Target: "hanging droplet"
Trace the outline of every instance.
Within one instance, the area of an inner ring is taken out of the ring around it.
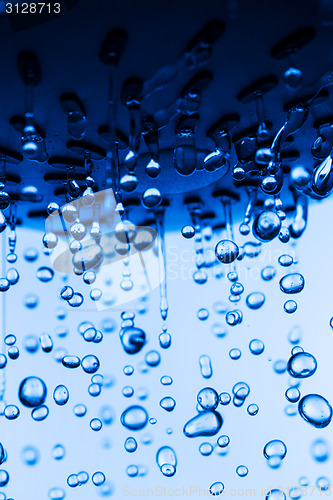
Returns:
[[[259,214],[255,219],[252,227],[253,235],[259,240],[263,242],[271,241],[279,234],[281,227],[281,220],[275,212],[271,211],[264,211]]]
[[[216,256],[220,262],[227,264],[231,263],[236,260],[239,254],[239,249],[238,247],[233,241],[229,240],[222,240],[216,245],[215,250],[215,252]]]
[[[156,208],[161,204],[162,200],[162,196],[159,190],[155,188],[149,188],[143,193],[142,198],[142,202],[145,208],[152,209],[152,208]]]

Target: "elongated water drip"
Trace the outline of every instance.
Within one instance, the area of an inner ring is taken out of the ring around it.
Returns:
[[[167,317],[168,313],[167,285],[167,276],[166,259],[165,236],[164,218],[165,210],[162,208],[155,210],[155,215],[157,230],[157,240],[158,254],[159,270],[160,292],[160,311],[163,321],[165,321]]]
[[[279,131],[275,137],[272,144],[271,148],[276,154],[280,152],[283,144],[286,138],[290,135],[296,132],[304,124],[307,119],[309,112],[309,106],[295,106],[289,110],[286,120],[284,124]]]
[[[204,264],[204,252],[202,232],[201,223],[201,202],[189,202],[187,205],[193,226],[195,230],[194,244],[195,252],[195,263],[197,268],[200,269]]]
[[[248,188],[247,191],[249,198],[248,204],[246,210],[243,223],[244,224],[248,225],[249,224],[254,210],[256,205],[257,199],[257,188]]]
[[[291,237],[298,238],[302,235],[305,230],[307,225],[308,211],[309,198],[295,189],[292,190],[296,205],[295,215],[292,223],[290,224],[289,229]]]
[[[312,189],[314,193],[322,197],[327,197],[331,192],[333,188],[333,183],[332,166],[333,148],[330,154],[319,166],[314,169],[312,177]]]
[[[155,178],[159,175],[160,171],[159,156],[159,135],[157,125],[152,117],[147,117],[142,123],[142,136],[145,142],[149,152],[151,156],[151,160],[149,162],[146,166],[146,172],[149,177]]]
[[[257,92],[255,95],[255,99],[257,118],[259,123],[258,128],[257,136],[258,140],[265,140],[267,137],[269,133],[266,124],[264,120],[264,114],[265,114],[263,97],[262,92]]]
[[[139,154],[140,141],[141,135],[141,114],[142,84],[141,80],[137,78],[133,78],[126,82],[124,86],[123,104],[127,107],[129,114],[129,126],[130,130],[129,135],[129,151],[124,160],[124,164],[127,168],[129,173],[134,173]]]

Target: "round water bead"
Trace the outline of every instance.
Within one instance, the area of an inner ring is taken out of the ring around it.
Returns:
[[[4,337],[4,342],[7,346],[11,346],[15,344],[17,339],[16,340],[16,336],[13,334],[9,334]]]
[[[95,355],[89,354],[91,355],[87,355],[82,359],[81,364],[83,370],[87,373],[91,374],[96,372],[99,368],[100,364],[98,359]]]
[[[316,461],[321,463],[326,461],[329,459],[330,455],[330,449],[329,444],[326,440],[322,439],[316,439],[311,445],[310,451],[311,453],[312,458]]]
[[[205,308],[202,308],[198,310],[197,315],[198,319],[202,321],[204,321],[208,319],[209,315],[209,311]]]
[[[272,489],[266,494],[265,499],[266,500],[286,500],[286,496],[284,492],[278,489]]]
[[[32,466],[36,465],[39,461],[40,456],[39,452],[37,448],[31,445],[28,445],[23,448],[21,452],[21,457],[22,461],[25,465]]]
[[[259,408],[257,404],[250,404],[247,408],[247,412],[250,416],[254,416],[258,414],[259,410]]]
[[[134,391],[133,387],[129,386],[125,386],[124,388],[123,386],[122,392],[123,396],[128,397],[132,397],[134,393]]]
[[[238,348],[234,348],[232,349],[231,349],[229,353],[229,357],[233,360],[238,360],[241,356],[241,352]]]
[[[293,300],[289,300],[284,303],[284,309],[286,313],[290,314],[294,313],[297,309],[297,303]]]
[[[7,352],[8,356],[10,359],[15,360],[18,358],[20,353],[18,347],[16,346],[13,346],[9,347]]]
[[[11,268],[7,270],[6,277],[10,284],[13,285],[17,284],[19,280],[20,276],[16,268]]]
[[[239,477],[243,477],[247,476],[248,472],[248,468],[245,465],[241,465],[236,468],[236,472]]]
[[[45,248],[49,249],[49,250],[54,248],[56,247],[58,243],[58,239],[57,235],[51,232],[50,232],[43,234],[42,242]]]
[[[127,408],[122,414],[120,420],[123,426],[130,430],[139,430],[143,429],[146,425],[148,421],[148,415],[146,411],[142,406],[135,405]]]
[[[33,409],[31,413],[31,417],[36,421],[41,421],[48,417],[49,411],[48,407],[45,405],[43,405]]]
[[[241,311],[236,309],[236,310],[231,311],[227,312],[225,319],[226,319],[227,324],[231,326],[235,326],[241,323],[243,318],[242,312]]]
[[[252,231],[254,236],[259,240],[263,242],[271,241],[279,234],[281,227],[281,220],[276,212],[270,211],[264,211],[255,217],[252,227]]]
[[[317,368],[317,362],[315,358],[312,354],[305,352],[301,351],[296,353],[292,355],[288,361],[287,368],[290,375],[295,378],[306,378],[312,376],[315,372]]]
[[[217,443],[219,447],[224,448],[228,446],[230,442],[230,440],[229,436],[225,435],[221,435],[217,440]]]
[[[8,472],[4,470],[0,470],[0,487],[6,486],[8,484],[9,480],[9,476]]]
[[[0,292],[4,292],[8,291],[11,285],[9,280],[6,278],[0,278]]]
[[[275,439],[268,442],[264,447],[263,451],[264,457],[268,460],[268,464],[273,468],[276,468],[280,466],[282,461],[285,457],[287,453],[287,448],[284,442],[277,439]]]
[[[145,362],[146,362],[148,366],[155,367],[159,365],[161,360],[160,353],[159,355],[158,351],[152,350],[145,354]]]
[[[199,447],[199,452],[200,452],[202,456],[207,456],[211,455],[213,451],[213,447],[210,443],[206,442],[204,443],[202,443]]]
[[[283,360],[278,360],[274,363],[273,368],[276,374],[282,374],[286,372],[287,368],[287,363]]]
[[[218,496],[223,494],[224,488],[224,484],[221,482],[215,482],[210,486],[209,491],[210,495],[214,496]]]
[[[298,404],[298,410],[300,415],[304,420],[312,425],[317,428],[322,428],[327,427],[330,423],[332,419],[332,408],[328,401],[322,396],[317,394],[309,394],[301,398]]]
[[[19,408],[15,405],[11,404],[12,405],[7,405],[4,410],[4,416],[9,420],[13,420],[17,418],[20,414],[20,412]]]
[[[164,349],[168,349],[171,345],[171,336],[168,332],[164,331],[159,336],[159,341],[160,347]]]
[[[100,419],[96,418],[92,418],[90,422],[90,428],[94,431],[100,431],[103,425]]]
[[[302,338],[302,331],[300,326],[298,325],[294,325],[288,334],[288,339],[291,344],[299,344]]]
[[[134,437],[128,437],[125,441],[124,446],[126,451],[130,453],[132,453],[136,451],[137,447],[137,442]]]
[[[251,353],[255,355],[259,355],[263,353],[265,348],[264,344],[261,340],[257,339],[252,339],[249,344],[249,349]]]
[[[222,240],[216,245],[215,250],[215,254],[219,261],[226,264],[231,263],[236,260],[239,254],[239,249],[238,247],[233,241],[225,239],[226,240]]]
[[[78,404],[74,406],[73,410],[74,414],[78,417],[82,417],[86,415],[87,411],[87,409],[85,405],[83,404]]]
[[[286,254],[282,254],[278,259],[278,263],[283,267],[288,267],[292,265],[293,263],[293,257],[290,255]]]
[[[78,292],[75,292],[72,297],[68,300],[67,299],[68,304],[72,307],[80,307],[82,304],[84,300],[84,298],[82,294]]]
[[[69,398],[69,392],[66,386],[64,385],[58,385],[54,390],[53,394],[53,398],[56,404],[60,406],[64,405],[68,402]]]
[[[134,373],[134,369],[132,365],[126,365],[123,369],[123,373],[127,376],[129,376],[133,374]]]
[[[142,198],[142,202],[145,208],[152,209],[150,208],[155,208],[161,204],[162,200],[162,196],[159,190],[155,188],[149,188],[143,193]]]
[[[162,376],[160,380],[161,384],[167,386],[172,384],[173,382],[173,381],[172,377],[168,376],[164,375],[166,376]]]
[[[49,490],[48,495],[50,500],[62,500],[64,499],[66,495],[64,490],[62,488],[56,487]]]
[[[53,279],[54,275],[54,270],[46,266],[41,266],[43,267],[39,267],[36,273],[36,276],[39,280],[40,281],[44,283],[50,282]]]
[[[205,410],[213,410],[217,408],[219,402],[219,398],[218,394],[215,389],[214,389],[210,387],[206,387],[202,389],[201,389],[198,394],[197,396],[197,400],[201,407]]]
[[[279,283],[281,291],[288,294],[293,294],[301,292],[303,290],[305,283],[304,277],[299,273],[293,273],[283,276]]]
[[[285,395],[286,398],[289,402],[294,403],[295,403],[299,401],[300,397],[300,392],[298,388],[296,387],[290,387],[286,390]]]
[[[64,366],[67,368],[73,369],[79,367],[81,363],[81,361],[77,356],[71,355],[67,355],[63,357],[62,362],[63,366]]]
[[[7,358],[5,354],[0,353],[0,369],[6,368],[5,367],[7,364]]]
[[[65,285],[61,290],[60,293],[60,297],[64,300],[68,301],[69,300],[73,297],[74,293],[73,287]]]
[[[263,268],[261,272],[261,276],[264,281],[269,281],[273,279],[275,277],[276,273],[276,269],[272,266],[267,266]]]
[[[263,293],[259,292],[253,292],[246,297],[246,304],[250,309],[254,310],[258,309],[262,307],[265,301],[265,296]]]
[[[284,80],[285,84],[288,89],[293,90],[299,88],[302,84],[303,79],[303,75],[302,71],[296,68],[292,67],[290,67],[285,71],[284,76]]]
[[[166,397],[165,397],[160,400],[160,404],[161,408],[162,408],[168,412],[169,412],[173,411],[176,405],[176,402],[172,397],[168,396]]]
[[[55,444],[51,451],[51,456],[56,460],[62,460],[65,456],[66,453],[65,448],[64,446],[60,444]]]
[[[327,477],[322,476],[318,478],[317,477],[316,484],[317,488],[321,491],[325,491],[329,490],[331,486],[331,482],[330,481]]]
[[[228,405],[231,401],[231,397],[229,393],[227,392],[222,392],[219,396],[219,400],[220,404],[224,406]]]
[[[99,471],[96,471],[92,476],[92,481],[95,486],[100,486],[104,484],[106,479],[106,478],[103,472]]]
[[[189,225],[182,227],[181,233],[184,238],[189,239],[193,238],[195,235],[195,229],[193,226]]]
[[[19,387],[18,395],[21,403],[25,406],[30,408],[34,408],[39,406],[43,404],[46,398],[47,393],[47,389],[45,384],[43,380],[38,377],[26,377],[21,383]]]

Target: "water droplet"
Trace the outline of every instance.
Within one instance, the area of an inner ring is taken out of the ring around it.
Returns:
[[[162,202],[162,198],[161,194],[159,190],[155,188],[149,188],[143,193],[142,198],[142,202],[144,206],[144,207],[149,209],[158,207],[161,203]]]
[[[259,309],[263,305],[265,301],[265,297],[263,293],[259,292],[254,292],[250,294],[249,294],[246,299],[246,304],[250,309],[254,310]]]
[[[286,500],[286,496],[284,492],[278,489],[272,489],[266,494],[265,499],[266,500]]]
[[[71,368],[71,369],[79,367],[81,363],[80,359],[76,356],[72,355],[67,355],[63,357],[62,362],[63,366],[64,366],[67,368]]]
[[[22,461],[25,465],[32,466],[36,465],[39,461],[40,456],[39,452],[37,448],[29,445],[29,446],[24,447],[21,452],[21,457]]]
[[[330,423],[332,419],[332,408],[328,401],[324,397],[317,394],[309,394],[301,398],[298,404],[298,410],[300,415],[304,420],[312,425],[317,428],[322,428],[327,427]]]
[[[262,269],[261,274],[262,279],[265,281],[269,281],[273,279],[275,277],[276,273],[276,269],[272,266],[266,266],[266,267]]]
[[[47,353],[51,352],[53,348],[53,342],[51,336],[45,333],[39,337],[39,340],[42,350]]]
[[[36,276],[41,282],[46,283],[52,280],[54,276],[54,272],[51,268],[44,266],[40,267],[39,267],[36,273]]]
[[[259,408],[257,404],[250,404],[247,408],[247,412],[250,416],[254,416],[258,414],[259,410]]]
[[[15,405],[7,405],[4,410],[4,414],[7,419],[9,420],[13,420],[17,418],[20,414],[20,412],[19,408]]]
[[[159,355],[158,351],[152,350],[148,352],[147,352],[145,356],[145,361],[148,366],[155,367],[159,365],[161,360],[160,353]]]
[[[174,451],[171,447],[167,446],[162,446],[157,452],[156,457],[156,461],[163,475],[167,477],[172,477],[176,473],[177,459],[176,455]]]
[[[222,448],[226,448],[229,444],[230,443],[230,439],[229,436],[225,435],[221,435],[217,440],[217,442],[218,446]]]
[[[259,355],[263,353],[265,348],[264,344],[261,340],[257,339],[252,339],[249,344],[249,348],[251,353],[255,355]]]
[[[211,455],[213,451],[213,447],[210,443],[206,442],[207,443],[202,443],[199,447],[199,451],[202,456],[209,456]]]
[[[236,468],[236,472],[239,477],[243,477],[247,476],[248,472],[248,468],[246,466],[242,465],[241,465]]]
[[[132,453],[136,451],[137,447],[137,441],[132,437],[128,437],[125,441],[124,447],[127,452]]]
[[[292,294],[301,292],[303,290],[305,283],[304,277],[301,274],[297,273],[293,273],[291,274],[285,275],[285,276],[281,278],[280,283],[279,281],[281,291],[288,294]]]
[[[202,321],[204,321],[208,319],[209,315],[209,311],[207,309],[203,308],[202,308],[198,310],[197,315],[198,319]]]
[[[229,240],[222,240],[216,245],[215,250],[215,254],[219,261],[223,263],[227,264],[231,263],[236,260],[239,254],[239,249],[238,247],[233,241]]]
[[[205,410],[214,410],[218,407],[219,398],[218,394],[215,389],[214,389],[210,387],[206,387],[202,389],[201,389],[198,394],[197,396],[197,400],[201,407]]]
[[[327,478],[323,476],[322,476],[318,478],[317,477],[316,484],[317,488],[321,491],[325,491],[330,490],[331,484],[330,480]]]
[[[69,392],[66,386],[62,385],[58,385],[54,390],[53,396],[54,400],[57,405],[62,406],[66,404],[68,402],[69,398]]]
[[[189,239],[193,238],[195,235],[195,229],[193,226],[189,225],[182,227],[181,233],[184,238]]]
[[[90,427],[92,430],[97,432],[101,430],[103,425],[100,419],[98,418],[92,418],[90,422]]]
[[[45,405],[43,405],[33,409],[31,413],[31,417],[36,421],[41,421],[48,417],[49,411],[48,407]]]
[[[211,377],[213,373],[210,357],[207,355],[201,355],[199,359],[199,363],[201,375],[205,378],[209,378]]]
[[[86,406],[83,404],[78,404],[74,406],[73,410],[74,414],[78,417],[82,417],[86,415],[87,410]]]
[[[238,360],[241,356],[241,351],[239,349],[235,348],[234,348],[229,351],[229,357],[233,360]]]
[[[16,268],[11,268],[7,270],[6,277],[10,284],[13,285],[17,284],[19,280],[20,276]]]
[[[70,306],[73,307],[80,307],[82,304],[84,300],[84,298],[82,294],[78,292],[75,292],[71,298],[67,301]]]
[[[52,449],[51,453],[52,457],[56,460],[62,460],[65,456],[66,453],[65,448],[64,446],[60,444],[56,444]]]
[[[144,347],[146,340],[146,335],[144,331],[138,328],[132,327],[126,327],[121,329],[119,333],[122,345],[124,349],[127,354],[135,354],[139,352]]]
[[[268,442],[264,447],[263,452],[264,456],[268,461],[269,466],[272,468],[276,468],[280,466],[282,461],[285,457],[287,453],[287,448],[284,442],[280,440],[276,439]]]
[[[63,287],[60,292],[60,295],[62,299],[67,301],[71,299],[73,297],[74,293],[74,291],[72,287],[67,285]]]
[[[83,358],[82,359],[81,364],[82,368],[86,373],[90,374],[94,373],[98,370],[100,365],[99,360],[95,355],[89,354],[91,355],[87,355]]]
[[[223,421],[222,417],[218,412],[214,411],[204,411],[194,417],[185,424],[183,430],[185,436],[187,437],[212,436],[218,433],[222,425]]]
[[[210,486],[209,491],[210,495],[214,496],[218,496],[222,494],[224,490],[224,484],[221,482],[215,482]]]
[[[284,303],[284,309],[286,313],[290,314],[294,313],[297,309],[297,303],[293,300],[289,300]]]
[[[242,312],[239,310],[235,310],[233,311],[229,311],[226,315],[226,320],[227,324],[231,326],[235,326],[241,323],[243,318]]]
[[[98,471],[94,473],[93,473],[92,477],[92,481],[95,486],[100,486],[104,484],[106,479],[106,478],[103,472],[99,471]]]
[[[292,355],[289,360],[287,365],[287,369],[290,375],[295,378],[306,378],[312,376],[315,372],[317,368],[317,362],[315,358],[312,354],[305,352],[299,352]]]
[[[224,406],[228,405],[231,401],[231,397],[229,393],[227,392],[222,392],[219,396],[219,400],[220,404]]]
[[[37,407],[43,404],[46,398],[47,393],[47,389],[45,384],[41,378],[35,377],[26,377],[21,383],[19,387],[18,395],[21,403],[25,406],[31,408]]]
[[[0,278],[0,292],[5,292],[9,290],[10,286],[11,285],[9,280],[6,278]]]
[[[139,430],[143,429],[146,425],[148,421],[148,415],[146,411],[142,406],[135,405],[127,408],[122,414],[120,420],[123,426],[130,430]]]
[[[168,396],[161,399],[160,404],[161,408],[169,412],[173,411],[176,405],[176,401],[171,397]]]
[[[45,233],[42,239],[42,240],[44,247],[50,250],[56,247],[58,243],[58,239],[57,235],[51,232],[47,233]]]
[[[292,403],[298,402],[300,398],[300,392],[298,388],[296,387],[290,387],[286,390],[285,395],[287,400]]]
[[[321,463],[327,461],[330,456],[330,449],[329,444],[326,440],[322,439],[316,439],[311,445],[310,452],[311,450],[311,455],[314,460]]]

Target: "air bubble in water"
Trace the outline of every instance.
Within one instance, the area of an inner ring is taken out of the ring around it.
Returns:
[[[292,355],[289,360],[287,365],[287,369],[290,375],[295,378],[306,378],[312,376],[315,372],[317,368],[317,362],[315,358],[312,354],[305,352],[298,352]]]
[[[250,294],[249,294],[246,299],[246,304],[250,309],[254,310],[259,309],[263,305],[265,301],[265,297],[263,293],[259,292],[254,292]]]
[[[293,294],[301,292],[303,290],[305,283],[304,277],[301,274],[297,273],[294,273],[286,275],[279,281],[281,291],[288,294]]]
[[[202,443],[199,447],[199,451],[202,456],[209,456],[211,455],[213,451],[213,447],[210,443],[206,442],[207,443]]]
[[[236,468],[236,472],[239,477],[243,477],[247,476],[248,472],[248,468],[246,466],[242,465],[241,465]]]
[[[195,235],[195,229],[193,226],[189,225],[182,227],[181,233],[184,238],[189,239],[193,238]]]
[[[301,398],[298,404],[298,410],[300,415],[304,420],[312,425],[317,428],[323,428],[327,427],[330,423],[332,419],[332,408],[328,401],[322,396],[317,394],[309,394]]]
[[[25,406],[31,408],[37,407],[43,404],[46,398],[47,393],[47,389],[45,384],[41,378],[35,377],[26,377],[21,383],[19,387],[18,395],[21,403]]]
[[[47,233],[45,233],[42,240],[44,247],[50,250],[56,247],[58,243],[58,239],[57,235],[51,232]]]
[[[229,393],[227,392],[222,392],[219,396],[219,400],[220,404],[224,406],[228,405],[231,401],[231,397]]]
[[[297,309],[297,303],[293,300],[289,300],[284,303],[284,309],[286,313],[290,314],[294,313]]]
[[[92,481],[95,486],[100,486],[104,484],[106,479],[106,478],[103,472],[99,471],[98,471],[94,473],[93,473],[92,477]]]
[[[83,404],[78,404],[74,406],[73,410],[74,414],[78,417],[82,417],[86,415],[87,410],[86,406]]]
[[[296,387],[290,387],[286,390],[285,394],[286,398],[289,402],[294,403],[298,402],[300,398],[300,392],[298,388]]]
[[[54,390],[53,397],[54,400],[57,405],[62,406],[66,404],[68,402],[69,398],[69,392],[66,386],[62,385],[58,385]]]
[[[11,268],[7,270],[6,277],[10,284],[13,285],[17,284],[19,280],[20,276],[16,268]]]
[[[326,491],[330,489],[331,485],[331,483],[329,479],[323,476],[322,476],[318,478],[317,477],[316,484],[317,488],[321,491]]]
[[[146,335],[144,331],[138,328],[134,327],[126,327],[121,329],[119,334],[122,345],[124,349],[127,354],[136,354],[142,349],[145,344],[146,340]]]
[[[287,453],[287,448],[284,442],[280,440],[276,439],[268,442],[264,447],[263,451],[264,457],[268,460],[268,464],[269,464],[271,468],[276,468],[280,466],[282,461],[285,457]]]
[[[86,373],[90,374],[94,373],[98,370],[100,365],[99,360],[95,355],[89,354],[91,355],[87,355],[82,359],[81,364],[82,368]]]
[[[229,444],[230,443],[230,439],[229,436],[225,435],[221,435],[217,440],[217,442],[218,446],[222,448],[226,448]]]
[[[269,281],[273,279],[275,277],[276,273],[276,269],[272,266],[266,266],[266,267],[262,269],[261,274],[262,279],[265,281]]]
[[[81,359],[76,356],[72,355],[65,355],[62,360],[62,364],[67,368],[73,369],[79,367],[81,363]]]
[[[48,407],[45,405],[43,405],[33,409],[31,413],[31,417],[36,421],[41,421],[48,417],[49,411]]]
[[[285,254],[281,254],[278,259],[278,263],[283,267],[288,267],[292,265],[293,263],[293,258],[291,255]]]
[[[206,387],[202,389],[201,389],[198,394],[197,396],[197,400],[201,407],[205,410],[214,410],[218,407],[219,398],[218,394],[215,389],[214,389],[210,387]]]
[[[226,315],[226,320],[227,324],[231,326],[235,326],[241,323],[243,318],[242,314],[240,310],[235,310],[233,311],[229,311]]]
[[[143,429],[146,425],[148,421],[148,415],[146,411],[142,406],[135,405],[127,408],[122,414],[120,420],[123,426],[130,430],[139,430]]]
[[[52,449],[51,453],[52,457],[56,460],[62,460],[65,456],[65,450],[64,446],[60,444],[56,444]]]
[[[250,404],[247,408],[247,412],[250,416],[254,416],[258,414],[259,410],[259,408],[257,404]]]
[[[21,452],[21,458],[24,464],[29,466],[33,466],[37,464],[39,461],[40,455],[38,449],[33,446],[29,445],[25,447],[24,447]]]
[[[273,240],[279,234],[281,226],[281,220],[276,212],[270,211],[264,211],[257,216],[254,221],[252,228],[253,234],[259,241],[265,242]]]
[[[249,348],[251,353],[255,355],[259,355],[263,353],[265,348],[264,344],[261,340],[257,339],[252,339],[249,344]]]
[[[176,401],[171,397],[170,396],[166,396],[160,400],[160,404],[161,408],[162,408],[168,412],[169,412],[173,411],[176,405]]]
[[[231,349],[229,353],[229,357],[233,360],[238,360],[241,356],[241,352],[238,348],[234,348],[232,349]]]
[[[84,300],[84,298],[82,294],[78,292],[75,292],[71,298],[67,301],[70,306],[73,307],[80,307],[82,304]]]
[[[90,422],[90,427],[93,431],[97,431],[96,432],[101,430],[103,425],[100,419],[96,418],[92,418]]]
[[[231,263],[236,260],[239,254],[239,248],[233,241],[225,239],[227,240],[222,240],[216,245],[215,250],[215,254],[219,261],[226,264]]]
[[[222,425],[223,421],[222,417],[217,411],[204,411],[200,413],[187,422],[184,426],[183,431],[186,437],[212,436],[218,433]]]
[[[201,355],[199,359],[199,363],[201,375],[205,378],[209,378],[211,377],[213,373],[210,357],[207,355]]]
[[[327,441],[323,439],[317,439],[312,443],[311,447],[310,452],[311,450],[311,455],[315,461],[322,463],[323,462],[327,461],[330,456],[330,450],[329,445]]]
[[[207,309],[203,308],[202,308],[198,310],[197,315],[198,319],[202,321],[204,321],[208,319],[209,315],[209,311]]]
[[[132,453],[136,451],[137,447],[137,441],[132,437],[128,437],[125,441],[124,446],[126,451],[130,453]]]
[[[44,266],[40,267],[39,267],[36,273],[36,276],[41,282],[46,283],[52,280],[54,276],[54,272],[51,268]]]
[[[210,495],[214,496],[218,496],[222,494],[224,490],[224,484],[221,482],[215,482],[210,486],[209,491]]]
[[[162,446],[157,452],[156,457],[156,461],[163,475],[167,477],[172,477],[176,473],[177,459],[176,455],[174,451],[171,447],[167,446]]]
[[[148,352],[147,352],[145,356],[145,361],[147,365],[151,367],[155,367],[159,365],[161,360],[160,353],[159,355],[158,351],[152,350]]]

